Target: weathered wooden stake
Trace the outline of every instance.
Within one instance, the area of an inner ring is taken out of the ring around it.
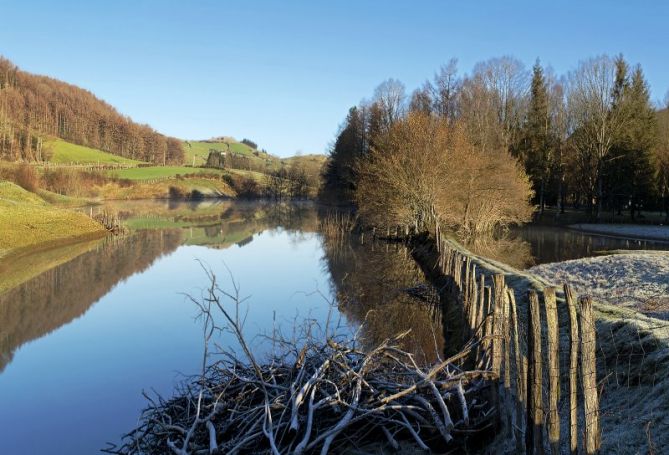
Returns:
[[[509,321],[510,317],[510,304],[508,294],[508,288],[505,286],[503,290],[502,299],[503,304],[502,311],[502,325],[503,347],[504,375],[504,386],[507,391],[510,391],[511,385],[511,372],[510,353],[511,349],[510,334],[510,325]]]
[[[569,420],[570,428],[570,454],[577,455],[578,451],[578,411],[577,390],[578,386],[577,379],[578,367],[579,333],[577,313],[576,302],[573,291],[569,285],[565,283],[564,288],[565,299],[568,311],[570,322],[570,347],[569,380],[569,392],[570,414]]]
[[[485,320],[484,327],[484,340],[483,345],[484,347],[482,359],[482,366],[489,367],[491,360],[491,339],[493,323],[493,318],[491,313],[492,305],[492,291],[490,286],[484,286],[484,316]]]
[[[596,374],[596,333],[591,298],[586,296],[580,299],[580,320],[581,358],[581,369],[582,387],[584,399],[585,421],[585,451],[587,455],[598,454],[601,443],[601,437],[599,423],[599,405]]]
[[[485,315],[485,276],[483,273],[480,275],[479,294],[479,298],[478,313],[476,317],[476,327],[479,327],[483,323]]]
[[[503,318],[502,314],[503,308],[503,303],[505,291],[504,280],[504,275],[500,274],[495,274],[493,277],[494,292],[493,307],[492,355],[493,357],[492,370],[499,378],[502,360],[502,348],[503,344],[502,340],[503,330],[502,331]]]
[[[503,387],[502,396],[504,405],[505,423],[505,431],[510,438],[514,436],[513,429],[513,420],[514,408],[512,403],[511,388],[510,337],[510,330],[509,315],[510,304],[508,296],[508,288],[504,285],[502,296],[502,314],[501,327],[503,358]]]
[[[530,291],[528,296],[529,300],[528,311],[528,321],[530,325],[528,332],[528,373],[527,377],[528,393],[527,423],[526,426],[526,451],[527,455],[538,455],[544,453],[543,448],[542,422],[543,418],[542,399],[542,366],[541,343],[541,327],[539,303],[539,299],[536,291]]]
[[[522,360],[522,354],[520,350],[520,344],[515,297],[513,290],[509,289],[507,291],[509,306],[511,330],[513,337],[515,368],[516,406],[514,424],[514,434],[516,442],[516,449],[517,453],[523,453],[523,429],[521,425],[523,418],[526,414],[525,404],[525,383],[526,377],[524,373],[524,366]]]
[[[547,420],[549,442],[552,455],[559,455],[560,451],[560,421],[558,411],[558,404],[560,396],[559,342],[558,318],[555,288],[547,286],[544,290],[544,298],[546,315],[547,333],[547,344],[549,389],[548,422]]]
[[[472,264],[471,268],[470,279],[470,310],[468,322],[469,323],[470,331],[473,331],[476,327],[476,319],[478,312],[478,303],[479,299],[478,294],[479,294],[477,286],[476,277],[476,264]]]

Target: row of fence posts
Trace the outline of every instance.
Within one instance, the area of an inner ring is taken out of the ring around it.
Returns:
[[[577,454],[579,449],[588,455],[598,453],[601,443],[595,349],[596,335],[591,298],[585,296],[577,300],[570,286],[564,284],[564,299],[558,302],[555,288],[546,286],[541,293],[530,289],[526,299],[527,319],[521,320],[514,290],[506,286],[504,275],[477,273],[477,267],[470,257],[450,247],[448,241],[440,236],[437,246],[440,253],[439,265],[443,274],[452,277],[461,304],[466,339],[473,338],[479,342],[473,360],[477,368],[490,370],[498,383],[493,389],[493,398],[499,411],[497,417],[498,430],[514,441],[516,453],[543,454],[547,446],[553,455],[561,453],[562,443],[568,444],[570,454]],[[563,375],[560,370],[560,313],[568,326],[568,371]],[[560,409],[561,387],[566,383],[564,387],[568,395],[568,405],[561,408],[568,410],[569,438],[561,438]],[[545,354],[541,327],[546,333]],[[548,445],[544,441],[544,432],[548,438]],[[544,363],[548,368],[544,374]]]
[[[55,163],[47,161],[31,163],[35,166],[43,168],[47,170],[52,169],[59,169],[63,168],[68,169],[76,169],[88,171],[110,170],[127,169],[138,167],[145,167],[142,162],[138,164],[122,163],[103,163],[99,162],[95,163],[78,163],[74,162],[68,163]]]

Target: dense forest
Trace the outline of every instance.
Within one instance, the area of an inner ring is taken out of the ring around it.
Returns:
[[[44,146],[46,138],[57,137],[76,144],[88,146],[125,157],[159,164],[182,163],[184,158],[181,141],[162,135],[146,125],[140,125],[117,112],[113,107],[94,96],[91,92],[49,77],[34,75],[20,70],[8,60],[0,57],[0,158],[11,160],[44,161],[49,153]]]
[[[337,194],[340,199],[352,201],[375,223],[406,224],[411,220],[441,224],[469,233],[527,219],[526,201],[530,201],[541,213],[550,205],[558,214],[570,207],[585,209],[595,219],[627,210],[633,219],[646,210],[663,210],[669,220],[669,110],[651,103],[647,81],[640,66],[630,66],[623,57],[601,56],[581,61],[571,73],[560,76],[537,62],[530,71],[516,58],[506,56],[477,63],[470,74],[458,75],[457,60],[452,60],[409,96],[401,82],[391,78],[378,86],[372,98],[350,109],[333,145],[325,174],[324,194]]]

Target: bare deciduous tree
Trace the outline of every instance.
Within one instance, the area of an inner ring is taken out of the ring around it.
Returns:
[[[601,56],[583,61],[569,75],[568,98],[568,107],[574,120],[574,130],[571,135],[571,141],[576,153],[575,160],[590,196],[590,204],[597,203],[597,214],[601,213],[603,194],[603,165],[625,120],[614,107],[615,61],[607,56]]]
[[[415,112],[395,124],[379,141],[378,146],[371,151],[369,159],[362,162],[359,171],[360,179],[355,198],[361,214],[372,223],[384,225],[402,224],[435,229],[445,225],[468,235],[492,230],[495,226],[528,220],[532,210],[528,203],[531,192],[529,180],[516,161],[507,153],[489,154],[472,144],[461,126],[451,125],[444,119]]]
[[[375,90],[374,97],[374,101],[381,110],[381,117],[383,129],[387,131],[391,126],[403,116],[405,109],[405,105],[406,97],[404,84],[400,81],[396,79],[390,78],[380,84]]]

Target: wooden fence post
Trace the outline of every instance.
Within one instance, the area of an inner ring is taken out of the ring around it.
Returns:
[[[479,328],[484,321],[485,313],[485,276],[483,273],[480,275],[479,294],[479,298],[478,313],[476,316],[476,322],[475,326]]]
[[[511,386],[511,370],[510,353],[511,349],[510,334],[510,303],[508,295],[508,288],[504,286],[502,297],[503,304],[502,311],[502,325],[503,347],[504,377],[504,386],[508,394]]]
[[[580,323],[581,355],[581,373],[585,415],[585,451],[587,455],[598,454],[601,444],[601,438],[599,424],[599,404],[597,387],[596,368],[596,335],[595,326],[592,308],[592,301],[590,297],[584,297],[580,299]]]
[[[569,420],[570,428],[570,455],[577,455],[578,451],[578,410],[577,391],[578,385],[577,381],[578,365],[578,355],[579,335],[576,302],[572,289],[568,284],[564,284],[564,289],[565,299],[568,311],[570,322],[570,352],[569,375],[569,392],[570,414]]]
[[[547,286],[544,290],[544,299],[546,315],[547,335],[548,372],[549,382],[549,393],[548,416],[548,435],[552,455],[559,455],[560,451],[560,420],[558,412],[558,404],[560,396],[559,342],[558,318],[555,288]]]
[[[511,288],[507,290],[509,306],[511,330],[513,338],[515,369],[515,376],[516,398],[513,427],[517,453],[523,453],[523,430],[522,426],[523,418],[526,414],[525,405],[526,398],[525,393],[525,383],[526,377],[524,371],[521,352],[517,316],[517,312],[514,292]]]
[[[530,326],[528,332],[528,366],[527,385],[528,393],[526,435],[526,451],[527,455],[538,455],[543,454],[543,446],[542,423],[543,419],[542,398],[542,366],[541,343],[541,326],[539,300],[537,293],[534,291],[529,291],[528,297],[529,301],[528,310],[528,322]]]
[[[514,413],[513,398],[511,394],[511,365],[510,356],[511,352],[510,329],[510,303],[508,295],[508,288],[504,285],[502,296],[502,316],[501,327],[503,358],[503,397],[505,420],[504,418],[505,427],[505,431],[510,438],[514,437],[513,425],[514,417]]]
[[[468,322],[470,328],[470,332],[476,329],[476,319],[478,312],[478,303],[479,299],[478,294],[479,294],[477,286],[476,273],[476,264],[471,264],[470,283],[470,302]]]
[[[503,319],[502,315],[503,307],[503,302],[505,290],[504,281],[504,275],[500,274],[494,274],[493,279],[494,292],[493,307],[492,354],[493,358],[492,369],[496,376],[500,377],[500,372],[502,360],[502,349],[503,343],[501,338],[503,333],[502,327]]]
[[[483,353],[481,366],[489,367],[491,362],[491,346],[492,342],[491,337],[492,333],[493,319],[491,312],[492,306],[492,291],[490,286],[485,286],[484,289],[484,330],[484,334]]]

